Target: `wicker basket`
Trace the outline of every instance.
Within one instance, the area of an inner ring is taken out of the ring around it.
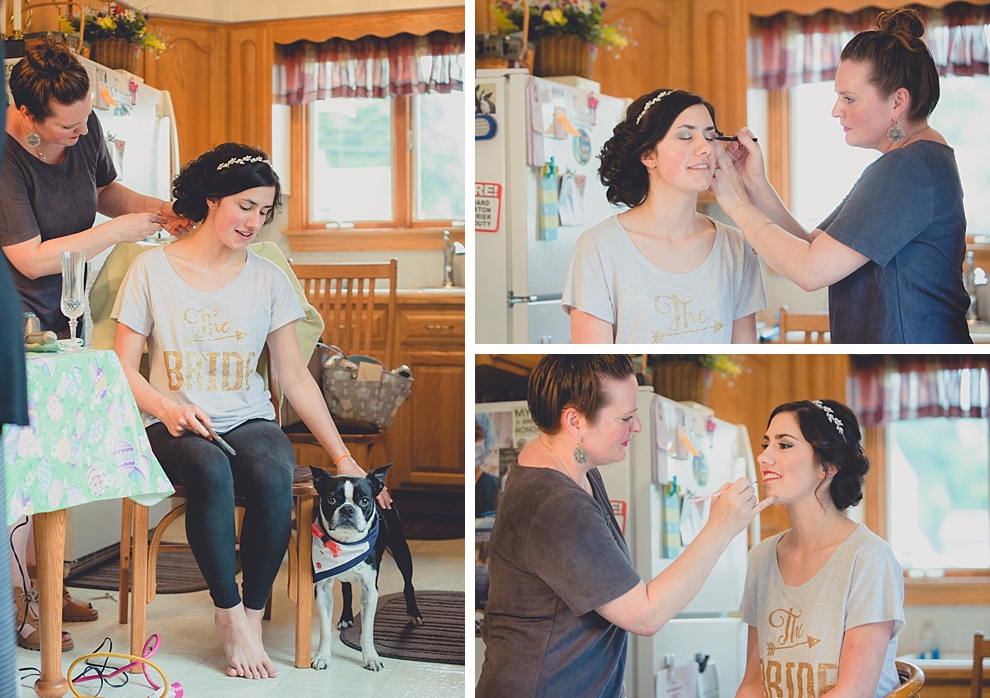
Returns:
[[[124,38],[112,38],[108,39],[96,39],[92,40],[90,59],[111,69],[123,69],[136,74],[140,49],[137,45]]]
[[[580,37],[575,35],[554,35],[541,38],[536,47],[535,58],[534,74],[541,77],[575,75],[591,79],[592,77],[594,56],[590,44]]]
[[[704,369],[700,366],[690,361],[666,361],[653,366],[653,382],[654,390],[657,394],[675,401],[690,401],[705,404],[708,386]]]

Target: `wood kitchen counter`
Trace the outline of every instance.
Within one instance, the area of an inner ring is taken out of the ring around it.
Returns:
[[[969,698],[972,672],[972,660],[959,659],[939,660],[929,660],[905,659],[921,668],[925,675],[925,683],[921,691],[922,698]],[[990,660],[984,660],[984,695],[990,695]]]

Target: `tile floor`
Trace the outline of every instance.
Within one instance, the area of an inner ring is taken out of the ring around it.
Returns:
[[[207,591],[159,596],[148,606],[148,629],[161,635],[163,645],[154,659],[166,673],[169,682],[180,681],[188,698],[261,698],[273,695],[282,698],[352,697],[407,698],[462,698],[465,694],[465,667],[382,658],[386,668],[377,674],[361,668],[359,651],[345,646],[334,633],[332,666],[326,671],[294,668],[294,606],[286,596],[287,562],[283,565],[275,585],[273,616],[265,625],[265,646],[281,673],[274,679],[252,681],[225,677],[226,660],[213,625],[212,605]],[[464,539],[440,541],[409,541],[414,560],[414,583],[417,589],[465,591]],[[71,589],[76,598],[91,601],[101,614],[96,622],[65,624],[75,641],[75,649],[63,654],[63,671],[81,654],[94,651],[106,636],[113,640],[115,651],[128,652],[129,626],[117,624],[117,602],[107,599],[100,590]],[[139,673],[122,689],[104,688],[102,695],[114,698],[147,698],[152,692]],[[402,591],[402,578],[389,555],[385,558],[379,581],[381,595]],[[39,667],[41,654],[18,648],[18,667]],[[94,696],[98,681],[78,684],[79,693]],[[33,696],[33,678],[24,681],[23,696]],[[314,608],[313,647],[317,646],[319,630]],[[336,604],[339,610],[339,585],[335,585]]]

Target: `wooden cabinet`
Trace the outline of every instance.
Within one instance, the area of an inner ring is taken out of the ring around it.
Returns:
[[[397,415],[386,440],[387,454],[394,464],[389,478],[395,488],[463,488],[465,481],[465,342],[464,295],[462,291],[414,292],[399,291],[396,363],[404,363],[412,369],[414,384],[410,396]]]
[[[657,89],[684,89],[698,93],[715,106],[720,130],[731,133],[746,123],[746,39],[748,32],[748,18],[741,0],[615,0],[608,5],[605,21],[612,23],[622,20],[627,27],[631,27],[633,43],[617,54],[601,51],[595,64],[594,80],[601,82],[603,94],[634,98]]]

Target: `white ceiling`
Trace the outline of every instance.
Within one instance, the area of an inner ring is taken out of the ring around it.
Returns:
[[[269,0],[138,0],[130,4],[141,8],[153,15],[218,22],[239,22],[376,12],[405,11],[417,9],[464,6],[464,0],[284,0],[280,3]]]

